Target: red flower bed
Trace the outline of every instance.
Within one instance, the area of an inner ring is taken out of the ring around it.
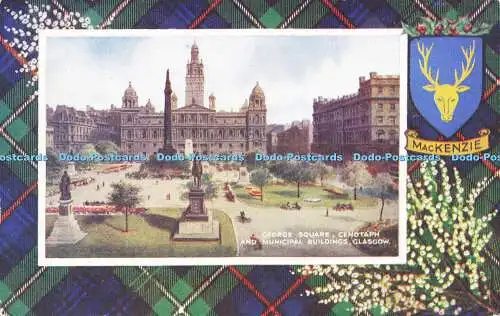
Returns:
[[[117,209],[114,205],[103,205],[101,206],[74,206],[72,209],[75,214],[82,214],[80,213],[89,214],[102,214],[117,213],[121,213],[122,211]],[[134,208],[129,210],[129,214],[140,214],[145,212],[147,208]],[[45,209],[47,213],[58,213],[60,208],[55,207],[50,207]]]

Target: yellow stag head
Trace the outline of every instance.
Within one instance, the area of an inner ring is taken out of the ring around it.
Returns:
[[[468,50],[461,47],[465,60],[465,65],[462,61],[462,69],[460,78],[456,69],[454,70],[455,82],[454,84],[439,84],[439,68],[436,72],[435,78],[433,78],[432,69],[429,65],[429,58],[433,47],[433,43],[430,48],[425,48],[423,44],[419,43],[417,45],[418,51],[422,57],[419,61],[420,70],[430,84],[423,87],[423,89],[430,92],[434,92],[434,101],[441,114],[441,120],[444,122],[449,122],[453,120],[453,115],[459,101],[459,94],[464,92],[470,89],[470,87],[465,85],[461,85],[470,75],[474,69],[475,63],[474,55],[475,51],[475,45],[474,40]]]

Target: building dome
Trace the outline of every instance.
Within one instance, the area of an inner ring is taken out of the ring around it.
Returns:
[[[258,81],[255,86],[252,90],[251,95],[252,96],[264,97],[264,92],[262,88],[260,86]]]
[[[129,82],[129,85],[127,89],[126,89],[122,98],[122,107],[128,108],[137,107],[138,107],[138,98],[137,94],[135,90],[132,86],[131,82]]]
[[[258,81],[255,86],[252,90],[249,100],[249,110],[262,110],[266,108],[266,106],[265,95],[263,90],[260,86]]]
[[[133,97],[137,96],[137,94],[135,90],[132,86],[131,82],[129,80],[129,85],[127,89],[125,90],[124,95],[126,97]]]

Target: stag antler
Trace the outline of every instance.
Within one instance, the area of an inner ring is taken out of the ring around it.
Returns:
[[[430,48],[425,48],[424,44],[419,42],[417,45],[418,50],[423,59],[423,61],[419,59],[419,63],[420,69],[422,73],[429,82],[434,86],[438,86],[439,84],[438,80],[439,78],[439,69],[437,70],[435,79],[433,78],[432,73],[432,69],[428,64],[430,55],[434,44],[432,44]]]
[[[460,78],[458,77],[458,73],[456,69],[455,69],[454,73],[455,77],[455,81],[454,86],[456,87],[460,85],[472,72],[474,68],[475,64],[475,59],[473,60],[475,52],[475,41],[472,41],[472,45],[469,48],[469,50],[465,50],[462,46],[461,48],[464,56],[466,60],[466,65],[464,65],[463,61],[461,64],[462,68],[462,72]]]

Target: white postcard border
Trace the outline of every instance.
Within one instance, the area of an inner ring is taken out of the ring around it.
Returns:
[[[46,214],[46,163],[42,160],[38,165],[38,265],[43,266],[159,266],[164,265],[187,266],[212,265],[319,265],[342,264],[405,264],[407,260],[407,222],[406,199],[407,161],[399,161],[399,199],[398,256],[390,257],[263,257],[217,257],[213,258],[199,257],[153,258],[46,258],[45,218]],[[408,41],[407,36],[403,34],[402,29],[362,29],[352,30],[330,29],[308,29],[262,30],[258,29],[238,30],[164,30],[129,29],[121,30],[41,30],[39,42],[38,84],[39,90],[38,115],[39,120],[38,131],[38,154],[46,154],[46,104],[45,99],[46,83],[45,78],[46,74],[47,42],[47,37],[154,37],[187,36],[195,38],[205,36],[369,36],[400,35],[400,94],[399,109],[400,113],[399,128],[399,155],[406,155],[404,132],[407,126],[407,79]]]

